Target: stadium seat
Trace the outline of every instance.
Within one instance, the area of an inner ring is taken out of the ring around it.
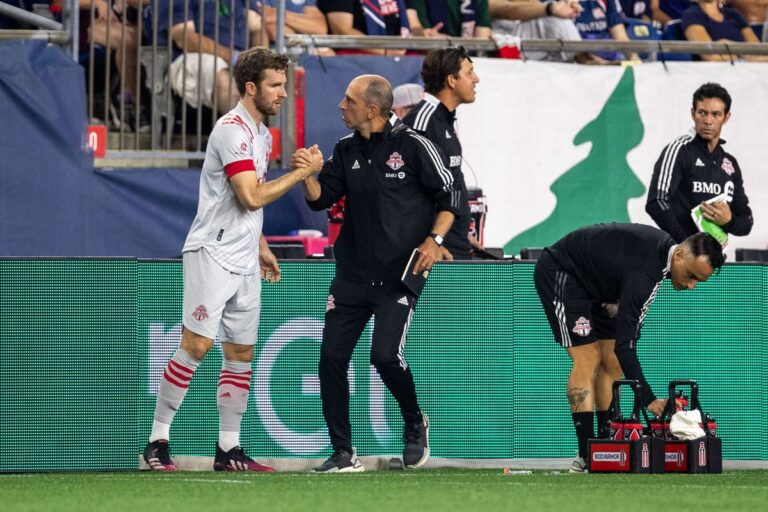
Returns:
[[[294,244],[289,243],[287,244],[270,244],[270,249],[278,260],[283,260],[306,259],[306,253],[303,244],[298,243]]]
[[[624,23],[629,40],[660,40],[662,37],[662,33],[650,22],[644,20],[632,18],[625,18]],[[656,52],[649,53],[643,53],[638,56],[643,60],[657,60]]]
[[[682,28],[680,19],[670,20],[665,26],[662,35],[662,40],[677,41],[685,41],[686,39]],[[692,60],[692,56],[689,54],[683,54],[660,52],[659,56],[659,60],[674,61],[688,61]]]
[[[520,260],[537,260],[545,248],[521,248],[520,253]]]
[[[644,20],[632,18],[625,18],[624,22],[629,40],[658,40],[662,39],[662,33],[650,22]]]
[[[756,249],[748,249],[740,248],[735,250],[735,258],[737,262],[764,262],[768,263],[768,250]]]

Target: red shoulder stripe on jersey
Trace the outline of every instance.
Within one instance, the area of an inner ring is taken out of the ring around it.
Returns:
[[[249,159],[228,163],[224,168],[225,172],[229,178],[241,172],[248,171],[256,171],[255,166],[253,160]]]
[[[251,129],[246,123],[240,116],[235,114],[227,117],[223,120],[222,124],[226,125],[227,124],[232,124],[240,126],[249,136],[251,141],[255,140],[254,139],[254,135]]]

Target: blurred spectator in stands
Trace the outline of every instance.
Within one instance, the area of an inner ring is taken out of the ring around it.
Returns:
[[[768,7],[766,13],[766,18],[767,18],[763,26],[762,39],[763,42],[768,42]]]
[[[247,12],[246,22],[248,31],[250,34],[249,42],[251,47],[258,46],[268,48],[270,44],[269,36],[263,22],[263,0],[251,0]],[[225,2],[230,0],[221,0]]]
[[[692,0],[650,0],[651,8],[652,18],[657,21],[664,24],[672,20],[681,19],[683,12],[692,5]]]
[[[366,0],[364,10],[360,0],[317,0],[317,6],[326,15],[330,34],[364,36],[399,36],[406,37],[411,35],[410,25],[408,20],[406,0]],[[405,50],[391,50],[366,48],[355,51],[343,50],[337,50],[336,54],[361,53],[372,53],[382,55],[403,55]]]
[[[574,23],[582,9],[578,2],[563,0],[544,3],[537,0],[489,0],[489,4],[494,37],[503,38],[507,35],[524,39],[555,39],[567,41],[582,39]],[[578,53],[568,52],[525,52],[525,58],[533,60],[541,60],[561,62],[575,62],[585,64],[604,64],[604,60],[585,52]]]
[[[117,129],[122,128],[127,131],[133,130],[136,124],[136,114],[140,113],[139,132],[148,132],[150,127],[146,109],[137,105],[138,53],[142,38],[137,25],[139,8],[148,4],[150,0],[118,0],[114,2],[102,0],[80,0],[79,45],[81,55],[88,56],[91,44],[112,50],[114,54],[111,61],[117,70],[119,81],[111,84],[110,91],[103,91],[104,99],[99,101],[100,105],[94,107],[94,115],[99,116],[102,112],[103,101],[109,98],[109,111],[112,122]],[[66,0],[52,0],[52,10],[60,11],[64,6]]]
[[[318,9],[316,0],[285,0],[285,34],[303,34],[324,35],[328,33],[328,27],[323,13]],[[262,15],[270,42],[275,42],[277,35],[277,10],[280,0],[261,0],[263,4]]]
[[[646,21],[651,21],[652,17],[651,0],[620,0],[620,3],[625,16],[628,18],[640,19]]]
[[[489,11],[488,0],[410,0],[407,11],[412,33],[417,36],[438,37],[444,36],[461,37],[489,38],[491,34],[491,19]]]
[[[619,0],[580,0],[581,12],[574,22],[582,38],[588,40],[612,39],[616,41],[625,41],[629,40],[623,20],[624,16]],[[622,60],[622,54],[615,52],[596,52],[599,57],[609,61]],[[640,61],[639,57],[634,52],[626,55],[629,60]]]
[[[766,16],[768,9],[768,0],[730,0],[729,5],[734,9],[740,12],[747,23],[762,23],[766,21]]]
[[[399,119],[403,119],[410,110],[423,99],[424,91],[424,87],[416,83],[405,83],[393,88],[393,100],[392,109]]]
[[[173,59],[169,71],[169,79],[172,89],[194,108],[202,106],[214,108],[214,89],[216,93],[215,103],[218,113],[228,113],[238,100],[239,94],[230,72],[240,52],[250,44],[247,25],[246,0],[223,0],[219,3],[205,0],[172,0],[170,5],[159,2],[160,8],[153,14],[158,20],[158,32],[164,32],[168,26],[168,41],[173,44]],[[172,9],[170,24],[168,21],[169,12],[167,6]],[[218,31],[218,41],[214,40]],[[158,39],[165,38],[159,34]]]
[[[726,41],[756,43],[760,42],[755,34],[738,11],[720,6],[719,0],[699,0],[682,14],[681,25],[687,40],[701,42]],[[768,56],[754,55],[744,55],[740,57],[735,57],[730,55],[702,54],[697,58],[708,61],[730,61],[736,58],[742,58],[747,61],[768,62]]]

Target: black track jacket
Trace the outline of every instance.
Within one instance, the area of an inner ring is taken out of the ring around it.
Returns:
[[[714,151],[709,154],[707,142],[697,135],[688,135],[677,139],[665,147],[655,165],[647,199],[646,210],[660,228],[669,233],[678,243],[698,231],[691,217],[691,209],[705,201],[725,192],[731,199],[729,203],[733,216],[730,222],[721,227],[727,232],[739,236],[747,235],[751,231],[753,220],[748,198],[744,190],[742,173],[736,160],[733,156],[724,151],[722,145],[726,142],[721,139]]]
[[[418,104],[404,117],[403,122],[417,132],[422,134],[436,145],[440,147],[447,158],[455,184],[454,189],[461,191],[460,208],[460,215],[456,217],[450,230],[446,235],[444,245],[455,258],[469,259],[471,247],[468,239],[471,217],[468,195],[462,170],[462,148],[454,127],[456,118],[455,111],[451,112],[433,95],[426,93],[423,100]]]
[[[321,196],[315,201],[306,201],[313,210],[326,209],[346,194],[346,202],[342,228],[334,249],[337,262],[336,277],[354,281],[382,281],[400,278],[411,253],[429,234],[434,223],[436,211],[449,211],[457,216],[459,209],[459,192],[454,189],[454,181],[441,152],[428,140],[401,123],[393,127],[387,122],[383,132],[372,133],[370,140],[365,140],[357,131],[339,140],[330,159],[326,161],[318,177],[321,187]]]

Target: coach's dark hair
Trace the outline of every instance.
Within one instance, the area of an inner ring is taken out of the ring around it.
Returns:
[[[716,83],[708,82],[699,87],[693,94],[693,107],[695,110],[697,102],[699,102],[709,98],[717,98],[723,101],[725,108],[725,113],[729,113],[731,106],[731,97],[725,88]]]
[[[380,116],[388,117],[393,103],[393,94],[391,84],[384,78],[372,75],[368,77],[368,84],[363,93],[363,98],[366,103],[378,106],[380,111]]]
[[[696,258],[703,255],[707,257],[714,271],[719,269],[725,261],[725,257],[722,246],[714,237],[707,233],[699,232],[689,237],[683,242],[689,249]]]
[[[421,72],[421,76],[425,86],[425,91],[430,94],[435,95],[444,87],[445,81],[448,76],[458,76],[461,69],[461,64],[463,60],[472,61],[463,45],[450,48],[431,50],[424,59]]]
[[[285,71],[290,65],[290,60],[287,56],[262,47],[254,47],[240,53],[233,70],[233,76],[239,92],[242,97],[245,93],[247,82],[253,82],[258,88],[265,77],[266,70],[271,69],[278,71]]]

